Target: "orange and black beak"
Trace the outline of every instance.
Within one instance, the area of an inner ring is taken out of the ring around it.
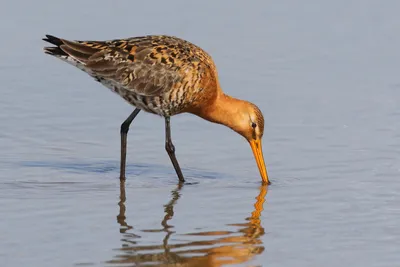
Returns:
[[[256,161],[257,165],[259,169],[260,174],[264,184],[270,184],[270,183],[264,161],[262,149],[261,139],[254,139],[249,141],[251,147]]]

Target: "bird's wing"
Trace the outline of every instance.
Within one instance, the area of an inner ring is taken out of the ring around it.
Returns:
[[[155,96],[164,94],[173,88],[174,84],[179,83],[182,79],[181,75],[173,65],[168,61],[158,60],[155,56],[156,47],[152,46],[148,43],[140,46],[128,45],[127,40],[118,40],[101,42],[93,41],[71,41],[51,36],[47,36],[47,42],[49,39],[58,47],[47,48],[46,52],[57,53],[63,53],[79,62],[90,72],[95,76],[102,79],[111,80],[125,89],[144,96]]]
[[[97,75],[106,79],[110,79],[121,85],[124,89],[129,90],[141,95],[152,96],[160,95],[167,92],[173,88],[174,84],[180,82],[181,78],[180,74],[176,71],[169,68],[159,63],[140,61],[133,62],[127,59],[127,56],[120,53],[114,50],[110,51],[105,50],[95,53],[90,57],[85,66]]]

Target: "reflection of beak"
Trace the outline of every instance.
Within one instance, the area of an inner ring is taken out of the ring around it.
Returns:
[[[252,149],[254,156],[258,166],[261,177],[263,181],[263,183],[268,184],[270,184],[268,177],[267,171],[265,165],[263,156],[262,149],[261,139],[254,139],[250,141],[250,145]]]

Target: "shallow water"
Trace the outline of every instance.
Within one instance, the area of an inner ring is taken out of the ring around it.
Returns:
[[[0,215],[0,266],[335,266],[398,266],[400,259],[400,77],[399,1],[393,1],[262,1],[225,3],[208,1],[190,5],[183,1],[153,3],[122,1],[57,2],[40,0],[35,2],[21,1],[7,2],[0,10],[2,45],[0,52],[0,79],[2,83],[0,102]],[[104,39],[161,33],[180,36],[201,46],[213,56],[218,67],[222,87],[229,94],[255,102],[264,113],[266,124],[264,139],[264,154],[272,185],[260,188],[260,178],[249,146],[243,139],[229,129],[203,121],[192,115],[180,115],[172,119],[172,136],[187,184],[178,185],[176,176],[164,148],[163,119],[142,112],[135,120],[129,133],[127,177],[126,185],[119,182],[119,125],[133,109],[128,104],[78,70],[42,53],[42,37],[47,33],[71,39]]]

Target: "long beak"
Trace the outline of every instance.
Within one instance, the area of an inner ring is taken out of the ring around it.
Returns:
[[[250,141],[250,145],[252,149],[254,156],[258,166],[261,177],[263,181],[263,183],[268,184],[270,184],[270,182],[268,178],[267,170],[266,169],[262,151],[262,148],[261,139],[254,140],[254,139]]]

